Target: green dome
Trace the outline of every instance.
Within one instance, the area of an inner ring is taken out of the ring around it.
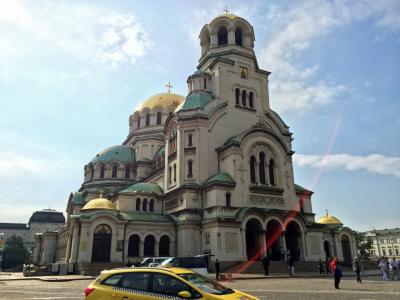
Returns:
[[[199,109],[203,109],[208,103],[214,99],[211,94],[204,92],[200,91],[197,91],[190,93],[186,98],[184,102],[176,108],[175,112],[188,110]]]
[[[163,190],[158,184],[152,183],[136,183],[120,191],[120,193],[136,193],[153,194],[158,196],[162,196],[163,194]]]
[[[98,153],[98,154],[90,161],[94,163],[97,162],[108,162],[112,161],[125,162],[134,162],[135,160],[135,152],[133,148],[129,146],[123,145],[119,145],[111,147],[110,147]]]

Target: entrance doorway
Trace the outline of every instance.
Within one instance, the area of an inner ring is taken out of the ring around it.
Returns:
[[[110,258],[111,242],[112,233],[111,229],[108,225],[102,224],[95,228],[94,235],[93,234],[92,256],[91,261],[94,262],[110,262]]]
[[[341,239],[341,243],[343,256],[343,264],[346,266],[351,266],[351,260],[352,262],[351,255],[350,241],[347,235],[343,235]]]
[[[266,240],[266,245],[267,251],[271,260],[278,261],[281,259],[281,245],[280,240],[282,233],[282,228],[280,224],[277,220],[272,220],[267,223],[267,225],[265,238]]]
[[[155,256],[155,239],[152,235],[148,235],[145,239],[144,244],[144,256],[146,257],[150,257]]]
[[[331,246],[329,241],[324,241],[324,248],[325,256],[329,258],[332,257]]]
[[[263,233],[262,226],[260,222],[256,219],[250,219],[246,224],[246,247],[247,257],[249,261],[253,261],[260,260],[260,258],[263,253],[261,253],[262,251],[261,236]]]
[[[295,222],[293,221],[289,223],[289,224],[286,228],[286,232],[285,236],[286,246],[287,250],[289,250],[289,254],[295,259],[293,260],[300,260],[300,257],[302,253],[301,240],[301,231],[299,225]]]

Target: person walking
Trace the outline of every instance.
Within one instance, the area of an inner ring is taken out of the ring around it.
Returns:
[[[383,256],[378,265],[380,270],[381,270],[382,278],[385,282],[386,281],[388,280],[388,268],[387,259],[384,257]]]
[[[323,268],[323,264],[321,259],[319,259],[318,266],[320,275],[321,274],[323,274],[324,273]]]
[[[338,262],[338,261],[337,257],[334,257],[331,262],[330,265],[330,270],[333,275],[335,270],[335,269]]]
[[[216,259],[215,264],[216,280],[219,280],[220,267],[220,263],[218,259]]]
[[[392,279],[393,281],[396,275],[397,280],[400,280],[399,275],[399,266],[398,262],[394,256],[393,259],[392,259],[390,264],[392,269]]]
[[[268,276],[269,275],[269,271],[268,268],[269,270],[270,260],[268,254],[265,254],[263,258],[262,257],[262,262],[265,274],[265,276]]]
[[[340,265],[338,261],[336,261],[336,263],[335,268],[333,272],[334,276],[334,285],[336,289],[340,289],[339,285],[340,283],[340,281],[343,275],[341,269]]]
[[[287,262],[289,275],[290,277],[294,277],[294,257],[293,259],[292,255],[289,255]]]
[[[357,282],[360,283],[362,282],[361,277],[361,265],[360,261],[358,257],[354,257],[353,264],[353,271],[355,271],[357,279]]]

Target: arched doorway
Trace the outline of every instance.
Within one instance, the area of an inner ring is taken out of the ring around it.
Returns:
[[[326,240],[325,242],[324,240],[323,246],[324,244],[324,248],[325,256],[329,258],[332,257],[331,247],[330,242]]]
[[[351,260],[352,262],[351,254],[350,241],[347,235],[342,235],[341,242],[343,257],[343,265],[347,266],[351,266]]]
[[[289,252],[290,255],[296,260],[300,260],[301,254],[302,256],[301,230],[299,226],[296,222],[292,221],[287,225],[286,230],[285,239],[286,243],[286,247]]]
[[[150,256],[154,256],[155,254],[155,239],[152,235],[148,235],[145,239],[144,244],[144,255],[145,257]]]
[[[261,236],[263,233],[262,226],[260,222],[256,219],[250,219],[246,224],[246,247],[247,257],[249,261],[252,261],[259,260],[261,256],[264,253],[261,253],[262,251]]]
[[[140,238],[138,235],[134,234],[135,235],[130,236],[128,246],[128,256],[131,257],[135,257],[139,256],[139,252]]]
[[[266,240],[266,246],[269,256],[271,260],[279,261],[281,256],[281,249],[280,239],[282,232],[282,228],[280,223],[276,220],[272,220],[267,223],[267,225],[265,238]]]
[[[111,229],[108,225],[102,224],[95,228],[93,238],[92,253],[92,257],[91,261],[94,262],[110,262],[110,258],[111,242],[112,233]]]
[[[170,254],[169,255],[170,240],[168,236],[165,235],[161,237],[159,245],[159,256],[169,256]]]

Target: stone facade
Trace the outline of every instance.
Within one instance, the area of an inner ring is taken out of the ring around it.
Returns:
[[[268,90],[269,72],[259,68],[253,48],[255,39],[253,27],[244,19],[231,14],[225,14],[214,19],[200,31],[201,54],[197,71],[188,77],[188,93],[186,97],[170,93],[157,94],[145,101],[129,118],[129,133],[123,144],[106,149],[95,156],[85,167],[84,181],[79,191],[71,194],[67,204],[68,227],[58,234],[58,243],[49,234],[40,241],[45,254],[46,240],[60,261],[79,265],[94,262],[125,263],[128,259],[135,261],[147,256],[184,256],[210,253],[224,265],[250,260],[257,260],[268,251],[273,259],[280,259],[281,247],[301,261],[316,261],[330,255],[349,262],[356,253],[353,231],[338,224],[332,226],[315,222],[311,201],[312,192],[294,184],[292,154],[292,135],[289,128],[271,108]]]
[[[384,256],[391,258],[395,257],[398,261],[400,258],[400,228],[392,228],[394,229],[373,230],[365,232],[365,236],[371,239],[373,243],[370,252],[371,256],[377,259]]]

